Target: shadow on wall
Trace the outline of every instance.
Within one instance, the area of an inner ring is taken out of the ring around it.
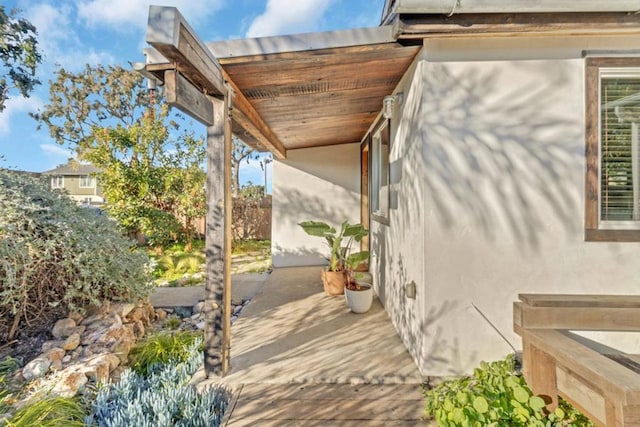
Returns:
[[[466,66],[462,71],[445,64],[427,64],[423,70],[424,86],[422,96],[411,97],[405,113],[415,121],[408,125],[412,132],[420,132],[423,160],[427,176],[425,183],[427,194],[439,223],[449,229],[457,226],[461,215],[489,239],[494,241],[501,229],[506,231],[514,241],[522,243],[518,248],[539,251],[541,233],[550,219],[560,222],[569,237],[581,229],[579,194],[575,173],[582,171],[584,147],[581,112],[565,111],[573,105],[567,103],[568,98],[581,94],[581,90],[574,90],[575,68],[563,64],[536,61],[515,63],[509,70],[511,81],[523,77],[520,84],[510,84],[503,74],[505,70],[499,66]],[[533,78],[528,78],[531,71],[535,74]]]
[[[304,192],[294,188],[280,186],[273,190],[277,192],[276,198],[279,212],[287,212],[289,215],[280,215],[277,220],[279,224],[273,224],[281,230],[290,230],[287,232],[302,232],[297,222],[308,220],[314,220],[332,223],[336,222],[336,218],[347,218],[352,215],[344,205],[332,204],[330,200],[326,200],[314,195],[309,191]],[[272,253],[274,265],[278,266],[295,260],[292,265],[318,265],[327,263],[325,254],[319,251],[298,247],[285,247],[279,244],[274,240],[272,244]]]
[[[443,300],[436,304],[431,304],[425,314],[418,310],[415,305],[409,304],[403,284],[409,283],[412,279],[408,273],[402,254],[398,255],[397,261],[389,259],[390,265],[395,272],[393,277],[395,284],[388,290],[392,293],[387,296],[389,303],[397,308],[388,311],[395,325],[405,325],[401,329],[401,338],[420,367],[425,372],[441,372],[443,368],[451,375],[460,375],[468,372],[477,356],[477,352],[464,353],[464,359],[458,338],[443,330],[442,321],[460,308],[460,301],[452,300]],[[419,303],[415,299],[414,304]]]

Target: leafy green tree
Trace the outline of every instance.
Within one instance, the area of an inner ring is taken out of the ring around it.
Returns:
[[[139,73],[116,66],[88,66],[77,74],[60,69],[50,87],[50,103],[32,117],[48,127],[52,137],[60,144],[67,144],[75,148],[80,159],[89,161],[103,170],[98,178],[106,199],[106,208],[129,232],[143,232],[153,245],[161,246],[184,236],[190,244],[193,235],[193,219],[205,215],[205,197],[204,192],[205,174],[201,166],[205,158],[205,144],[191,133],[180,130],[178,124],[169,118],[169,109],[160,96],[148,92],[144,85],[144,79]]]
[[[11,90],[15,89],[23,96],[28,97],[33,88],[41,82],[35,76],[37,65],[41,63],[42,59],[37,47],[36,28],[27,19],[17,17],[18,10],[6,11],[5,6],[0,5],[0,59],[2,63],[0,70],[0,113],[4,110],[6,101]]]
[[[109,128],[94,127],[94,138],[82,150],[82,158],[90,161],[103,170],[100,180],[106,200],[107,211],[129,231],[141,231],[153,245],[161,246],[184,237],[190,247],[193,237],[193,220],[205,214],[205,174],[201,167],[205,154],[205,144],[188,133],[183,133],[175,140],[171,139],[169,130],[163,123],[169,109],[165,106],[158,109],[157,114],[147,114],[138,122],[128,127],[120,125]]]

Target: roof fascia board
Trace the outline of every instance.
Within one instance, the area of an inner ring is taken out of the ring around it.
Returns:
[[[373,27],[334,31],[307,33],[279,36],[238,39],[210,42],[206,44],[216,58],[226,58],[306,51],[387,43],[396,42],[392,26]]]
[[[529,0],[402,0],[395,0],[393,13],[432,14],[445,14],[449,15],[467,13],[536,13],[559,12],[636,12],[640,10],[640,3],[636,0],[538,0],[534,1]]]

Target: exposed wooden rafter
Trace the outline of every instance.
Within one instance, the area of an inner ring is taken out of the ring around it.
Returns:
[[[175,69],[196,87],[208,95],[220,98],[226,94],[230,86],[234,92],[234,103],[233,120],[249,133],[276,157],[280,159],[286,158],[286,149],[275,134],[269,127],[260,115],[224,71],[216,58],[205,45],[201,42],[176,8],[172,7],[150,6],[147,34],[147,42],[169,62],[157,62],[147,67],[148,71],[153,72],[164,81],[164,72],[171,69]]]

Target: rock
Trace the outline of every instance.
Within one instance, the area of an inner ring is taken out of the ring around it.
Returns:
[[[204,330],[205,326],[205,322],[203,321],[201,322],[200,322],[195,325],[198,330]]]
[[[238,315],[241,311],[243,308],[243,306],[241,305],[239,306],[237,306],[233,308],[233,315]]]
[[[162,309],[156,309],[155,312],[157,320],[161,321],[165,319],[166,319],[167,315],[168,315],[167,311],[166,311]]]
[[[57,321],[53,328],[51,332],[54,337],[59,339],[61,338],[65,338],[72,334],[74,329],[76,326],[76,322],[72,319],[68,318],[64,318]]]
[[[111,310],[111,305],[110,301],[106,300],[105,299],[100,306],[92,305],[88,307],[86,314],[91,317],[98,315],[99,316],[103,316],[110,312]]]
[[[66,353],[64,349],[57,347],[56,347],[49,350],[48,355],[48,359],[52,362],[56,361],[60,361],[64,357]]]
[[[62,360],[53,360],[51,363],[49,370],[54,372],[62,370],[63,367]]]
[[[192,313],[197,314],[201,313],[203,311],[205,304],[205,302],[204,301],[200,301],[194,305],[192,309]]]
[[[69,363],[72,359],[71,355],[67,355],[63,357],[62,360],[63,363]]]
[[[99,355],[92,358],[77,368],[79,371],[84,373],[87,377],[87,378],[95,380],[97,382],[106,382],[109,378],[109,372],[111,371],[110,362],[106,356],[106,354],[102,355]]]
[[[39,356],[28,363],[23,367],[22,374],[25,380],[30,381],[44,376],[49,369],[51,364],[48,358],[43,356]]]
[[[109,370],[112,371],[116,369],[116,368],[120,366],[120,360],[115,354],[111,353],[105,353],[101,356],[106,359],[109,364]]]
[[[131,303],[117,303],[119,304],[114,304],[111,309],[111,314],[116,314],[123,318],[127,317],[135,307],[135,304]]]
[[[174,309],[174,313],[178,316],[182,318],[188,317],[192,315],[191,308],[187,307],[175,307]]]
[[[68,368],[63,371],[64,374],[59,382],[53,387],[52,393],[61,397],[71,398],[75,396],[78,392],[88,381],[87,376],[83,372],[79,372]],[[64,372],[68,370],[70,372]]]
[[[232,316],[231,319],[231,323],[235,323],[235,322],[238,318],[238,316]]]
[[[136,338],[141,338],[144,336],[145,332],[145,327],[143,322],[142,321],[138,321],[134,323],[133,331]]]
[[[198,314],[195,314],[189,318],[191,321],[195,322],[199,321],[203,317],[201,313],[196,313]]]
[[[66,339],[62,347],[64,350],[69,351],[75,350],[80,344],[80,335],[77,333],[73,333]]]
[[[58,340],[48,340],[50,341],[46,341],[42,344],[41,351],[43,353],[48,353],[51,349],[56,348],[61,348],[64,341]]]
[[[134,323],[143,319],[144,315],[144,310],[140,307],[135,307],[131,313],[129,315],[127,319],[129,322]]]
[[[67,317],[75,321],[77,323],[75,324],[80,324],[84,316],[81,313],[77,312],[70,312]]]

